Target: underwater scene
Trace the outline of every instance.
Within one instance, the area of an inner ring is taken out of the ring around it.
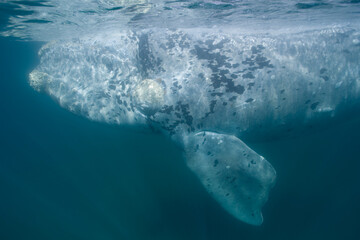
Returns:
[[[356,0],[201,0],[182,0],[174,1],[152,0],[2,0],[0,6],[0,240],[42,239],[198,240],[231,240],[235,239],[258,240],[360,239],[360,173],[360,1]]]

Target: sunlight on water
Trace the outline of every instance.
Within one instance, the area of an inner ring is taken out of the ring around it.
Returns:
[[[255,31],[262,32],[271,30],[286,29],[286,31],[296,31],[313,28],[322,28],[335,26],[354,25],[358,24],[360,9],[358,1],[341,1],[337,0],[315,1],[280,1],[267,1],[263,0],[255,1],[250,0],[238,1],[234,0],[204,1],[123,0],[85,0],[19,1],[15,0],[0,4],[0,9],[11,14],[8,27],[1,35],[6,36],[13,36],[27,39],[45,41],[76,37],[86,34],[94,34],[105,31],[120,31],[125,29],[168,28],[199,28],[203,27],[212,28],[216,31],[220,28],[234,28],[243,32]]]

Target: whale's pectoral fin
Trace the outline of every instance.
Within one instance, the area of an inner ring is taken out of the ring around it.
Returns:
[[[271,164],[258,154],[251,149],[239,139],[234,136],[230,135],[219,134],[211,132],[200,132],[187,138],[185,149],[186,153],[187,164],[198,177],[207,190],[227,211],[240,220],[253,225],[260,225],[263,220],[261,212],[261,208],[267,200],[269,191],[275,182],[276,173]]]

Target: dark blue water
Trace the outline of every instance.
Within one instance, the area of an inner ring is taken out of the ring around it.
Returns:
[[[360,212],[360,156],[360,120],[354,118],[325,130],[294,138],[281,139],[269,142],[248,144],[255,150],[266,157],[277,170],[278,180],[263,211],[264,223],[259,227],[254,227],[238,221],[223,210],[206,192],[197,179],[184,164],[181,150],[161,135],[152,133],[143,133],[133,128],[125,128],[92,122],[72,114],[62,108],[46,95],[35,92],[27,83],[27,75],[38,63],[36,52],[41,44],[20,42],[10,39],[0,39],[0,215],[0,239],[12,240],[25,239],[182,239],[285,239],[359,239],[360,235],[358,216]]]

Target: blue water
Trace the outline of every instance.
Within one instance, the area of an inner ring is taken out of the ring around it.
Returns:
[[[34,91],[28,84],[28,75],[39,63],[37,52],[43,43],[31,41],[23,43],[14,38],[0,38],[0,235],[0,239],[10,240],[35,239],[130,239],[184,239],[188,240],[215,239],[274,239],[279,240],[300,239],[360,239],[358,216],[360,212],[360,156],[360,118],[353,116],[322,131],[316,129],[310,134],[264,142],[248,143],[255,151],[267,157],[277,171],[277,182],[263,211],[264,223],[259,227],[250,226],[237,220],[222,209],[208,194],[186,166],[180,149],[162,135],[150,132],[142,132],[135,128],[114,126],[90,121],[64,110],[48,96]],[[4,26],[9,16],[8,11],[0,17]]]

